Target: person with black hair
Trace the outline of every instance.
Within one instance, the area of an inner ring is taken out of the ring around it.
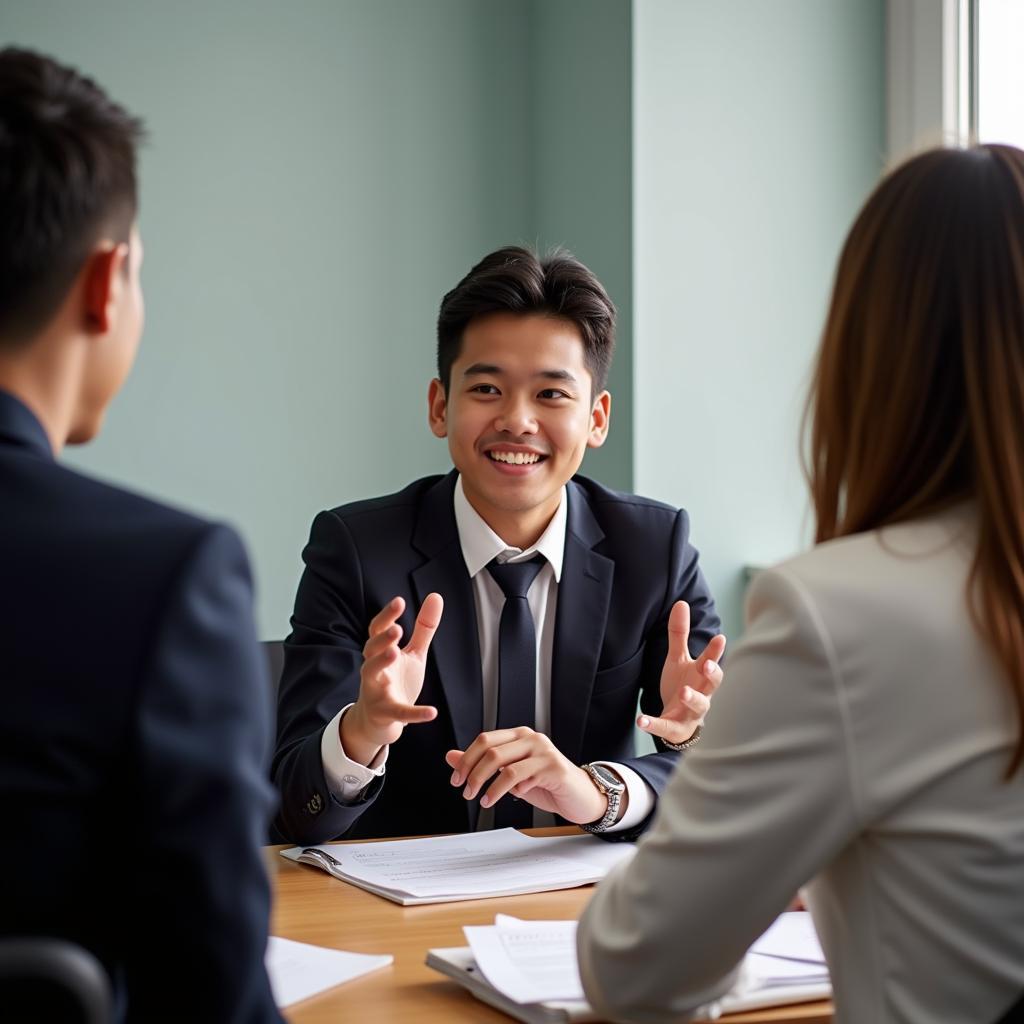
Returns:
[[[280,1021],[264,966],[271,896],[261,852],[274,801],[264,766],[271,740],[269,684],[254,632],[249,564],[236,533],[79,474],[56,460],[65,445],[90,441],[131,367],[142,331],[141,243],[136,223],[136,152],[143,126],[87,78],[41,54],[11,48],[0,50],[0,546],[0,672],[4,709],[0,719],[0,873],[7,882],[0,905],[0,935],[67,938],[91,951],[110,974],[119,1021],[187,1021],[241,1024]],[[49,1019],[44,1006],[5,1006],[11,1019]]]
[[[615,308],[595,275],[562,249],[543,259],[520,247],[506,247],[486,256],[443,298],[438,323],[438,375],[428,387],[429,428],[448,443],[453,472],[416,481],[398,493],[321,512],[314,521],[285,650],[273,774],[283,796],[276,826],[288,840],[307,845],[336,838],[410,835],[567,821],[613,839],[632,839],[642,831],[682,750],[695,742],[719,681],[725,640],[682,510],[607,488],[576,474],[588,447],[599,447],[608,433],[611,402],[606,383],[614,342]],[[639,726],[656,738],[657,752],[636,757],[633,724],[640,699]]]

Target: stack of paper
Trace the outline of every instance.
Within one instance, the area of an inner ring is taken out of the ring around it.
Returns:
[[[594,1021],[599,1019],[585,1000],[578,971],[575,944],[577,923],[573,921],[525,921],[499,913],[493,926],[463,927],[470,948],[430,949],[426,961],[428,965],[459,982],[479,999],[529,1024]]]
[[[592,1021],[597,1019],[585,998],[576,962],[576,921],[524,921],[498,914],[494,925],[463,928],[470,947],[429,950],[427,964],[459,982],[480,999],[526,1022]],[[719,1014],[831,997],[828,973],[808,913],[783,914],[746,957],[736,986],[713,1004],[700,1008],[695,1019],[716,1019]]]
[[[828,982],[828,968],[810,914],[803,912],[783,913],[751,948],[746,964],[752,983],[760,987]]]
[[[586,835],[543,838],[526,836],[512,828],[442,837],[359,844],[332,844],[284,850],[282,856],[321,868],[338,878],[404,905],[444,902],[538,892],[575,887],[599,881],[617,862],[632,856],[636,849],[630,844],[610,843]]]
[[[578,970],[576,952],[577,921],[542,921],[522,920],[498,913],[494,926],[468,926],[463,928],[477,967],[493,987],[517,1003],[556,1001],[581,1001],[585,998]]]

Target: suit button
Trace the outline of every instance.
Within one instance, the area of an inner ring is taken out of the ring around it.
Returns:
[[[319,814],[323,808],[323,801],[321,795],[317,793],[310,798],[305,806],[306,812],[312,816]]]

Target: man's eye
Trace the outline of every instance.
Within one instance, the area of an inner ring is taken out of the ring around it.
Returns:
[[[559,389],[543,389],[538,396],[542,399],[560,399],[569,397],[567,393]]]
[[[498,388],[491,384],[479,384],[474,386],[470,389],[472,393],[476,393],[488,395],[495,395],[499,394]]]

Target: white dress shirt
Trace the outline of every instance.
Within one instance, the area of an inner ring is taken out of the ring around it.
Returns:
[[[478,628],[483,698],[483,731],[494,730],[497,719],[498,677],[498,630],[505,597],[486,567],[496,557],[500,563],[526,561],[539,553],[546,561],[528,591],[527,600],[535,623],[537,672],[534,729],[550,736],[551,674],[558,592],[564,554],[567,517],[567,494],[563,486],[559,506],[546,530],[534,545],[525,550],[507,545],[480,516],[466,498],[460,476],[454,490],[454,512],[464,561],[472,582]],[[340,721],[349,704],[328,723],[322,736],[321,751],[325,775],[333,796],[343,802],[356,802],[365,787],[384,773],[388,748],[384,748],[368,767],[351,760],[345,753],[340,740]],[[608,766],[624,780],[629,798],[626,814],[607,831],[627,830],[640,823],[652,810],[656,800],[654,791],[634,770],[614,762],[594,762]],[[494,808],[481,808],[477,826],[481,831],[493,827]],[[534,809],[534,826],[554,825],[553,815]]]

